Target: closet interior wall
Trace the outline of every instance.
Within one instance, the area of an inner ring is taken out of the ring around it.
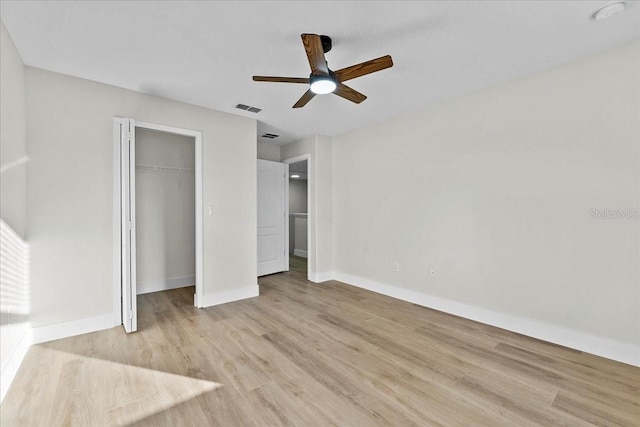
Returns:
[[[135,191],[136,195],[137,293],[141,294],[194,285],[195,277],[195,138],[138,128],[135,135],[136,141],[136,176]]]
[[[296,171],[296,169],[302,169],[307,171],[306,160],[301,162],[290,164],[289,192],[289,254],[298,256],[307,257],[308,213],[308,187],[307,174]],[[297,174],[298,178],[290,177]],[[301,168],[300,164],[306,165]]]

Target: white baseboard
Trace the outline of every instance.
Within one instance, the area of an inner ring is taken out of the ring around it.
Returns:
[[[315,283],[320,283],[331,280],[334,280],[335,275],[335,271],[330,271],[326,272],[318,272],[309,274],[309,280]]]
[[[32,328],[27,323],[25,326],[25,331],[21,339],[16,345],[9,358],[2,370],[0,377],[0,402],[3,400],[19,368],[31,345],[69,337],[111,328],[114,327],[114,314],[110,314],[89,318]]]
[[[178,277],[153,282],[141,283],[137,283],[137,289],[136,291],[138,295],[180,288],[190,286],[194,286],[195,282],[195,276],[186,276],[182,277]]]
[[[240,300],[259,296],[259,287],[257,284],[246,286],[241,288],[224,291],[221,291],[203,295],[200,307],[203,308],[223,304]]]
[[[108,329],[114,327],[114,314],[98,316],[73,321],[60,323],[32,328],[32,340],[33,344],[41,343],[83,334]]]
[[[0,403],[3,401],[6,394],[19,369],[19,368],[27,353],[32,342],[31,330],[28,323],[25,323],[23,335],[13,349],[5,364],[2,368],[0,375]]]
[[[357,287],[444,312],[539,339],[628,364],[640,367],[640,346],[615,341],[590,334],[561,327],[534,320],[497,312],[439,297],[377,282],[367,279],[335,271],[335,280]]]
[[[294,249],[293,255],[301,257],[306,258],[308,257],[307,252],[306,250],[296,249]]]

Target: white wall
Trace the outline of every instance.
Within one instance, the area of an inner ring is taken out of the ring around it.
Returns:
[[[406,115],[336,137],[333,148],[335,266],[338,278],[375,286],[392,286],[398,294],[424,295],[423,302],[479,309],[486,319],[523,319],[532,335],[549,325],[547,338],[597,351],[598,345],[615,347],[609,357],[626,353],[627,359],[640,363],[640,297],[639,249],[640,223],[639,219],[597,220],[591,217],[590,209],[640,209],[639,145],[640,141],[640,43],[636,42],[525,78],[483,90],[410,115]],[[393,272],[393,261],[400,262],[400,272]],[[518,324],[503,324],[508,329],[518,328]]]
[[[112,193],[113,173],[113,116],[130,117],[140,121],[203,131],[203,206],[212,206],[213,215],[203,217],[204,265],[204,297],[210,303],[257,290],[256,251],[256,124],[255,120],[28,67],[26,75],[27,99],[27,147],[30,159],[27,183],[28,225],[30,239],[34,325],[39,326],[88,318],[113,313]]]
[[[195,138],[138,128],[135,133],[136,147],[136,165],[157,166],[175,168],[179,170],[165,169],[136,168],[136,244],[137,266],[136,270],[138,294],[195,285]]]
[[[302,221],[291,214],[298,213],[307,213],[308,208],[307,201],[308,197],[307,192],[307,180],[295,179],[289,179],[289,211],[290,215],[289,222],[289,253],[293,255],[295,249],[307,250],[307,220],[304,221],[304,230],[302,227]],[[302,247],[302,240],[304,237],[304,247]]]
[[[308,247],[308,219],[307,215],[302,215],[298,214],[293,217],[293,228],[292,233],[294,237],[293,248],[293,255],[307,257]]]
[[[333,224],[332,220],[333,198],[332,193],[333,189],[332,164],[332,138],[319,135],[314,135],[280,147],[282,161],[306,154],[312,155],[308,164],[308,187],[309,209],[308,217],[309,235],[308,247],[309,255],[307,267],[310,281],[321,282],[331,278],[333,269]]]
[[[270,144],[261,142],[257,142],[257,159],[267,160],[272,161],[280,162],[280,146],[274,144]]]
[[[316,243],[317,251],[316,255],[317,269],[320,281],[330,279],[334,270],[333,233],[333,144],[332,138],[321,135],[317,135],[315,149],[315,167],[314,171],[316,183],[315,199],[315,203],[317,210],[316,222],[317,234]]]
[[[298,179],[289,179],[289,213],[307,213],[307,181]]]
[[[24,65],[3,23],[0,22],[0,142],[0,217],[16,232],[24,239],[26,235],[26,180],[27,158],[25,138],[25,88]]]
[[[24,240],[27,234],[26,219],[26,173],[27,165],[25,131],[25,88],[24,65],[3,23],[0,20],[0,219],[0,237],[2,250],[0,256],[0,400],[3,398],[28,348],[27,336],[30,314],[27,248]]]

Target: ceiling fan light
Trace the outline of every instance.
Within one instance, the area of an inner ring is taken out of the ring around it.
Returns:
[[[337,86],[335,80],[329,76],[311,76],[310,85],[310,89],[313,93],[318,94],[327,94],[333,92]]]

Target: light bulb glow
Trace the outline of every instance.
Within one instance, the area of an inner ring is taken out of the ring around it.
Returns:
[[[333,92],[336,88],[336,84],[332,77],[326,76],[313,76],[311,80],[310,89],[313,93],[318,94],[327,94]]]
[[[290,176],[292,177],[290,178],[300,178],[300,175],[294,174]]]

